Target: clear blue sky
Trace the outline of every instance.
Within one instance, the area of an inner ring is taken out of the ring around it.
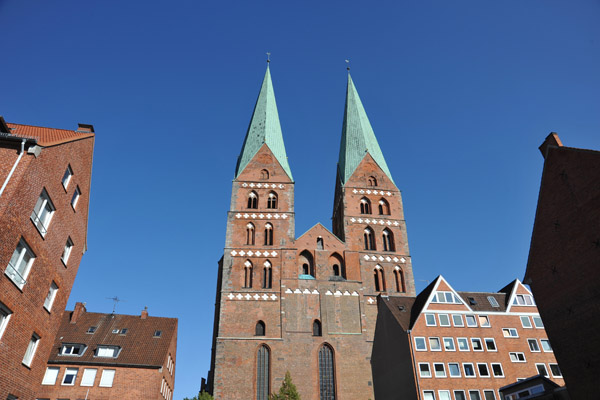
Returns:
[[[125,299],[116,312],[135,314],[148,305],[150,314],[180,318],[175,399],[196,394],[209,366],[217,265],[223,251],[226,218],[234,169],[265,69],[265,52],[272,52],[271,70],[289,159],[296,183],[297,237],[318,221],[329,227],[346,84],[344,59],[351,59],[352,75],[395,180],[402,191],[417,289],[442,273],[457,290],[492,291],[524,275],[543,162],[537,148],[550,131],[557,131],[566,146],[600,149],[600,3],[596,1],[344,1],[163,1],[0,0],[0,48],[2,52],[0,113],[10,122],[74,129],[78,122],[93,124],[97,132],[92,185],[88,251],[83,260],[68,305],[85,300],[90,311],[111,312],[113,295]]]

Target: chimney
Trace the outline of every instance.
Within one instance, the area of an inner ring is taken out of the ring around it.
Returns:
[[[142,309],[141,315],[141,319],[146,319],[148,316],[147,305],[144,309],[143,311]]]
[[[539,148],[539,149],[542,154],[544,158],[546,158],[549,146],[550,147],[561,147],[563,146],[561,141],[557,133],[553,132],[551,132],[546,138],[545,140]]]
[[[70,323],[74,325],[77,321],[80,315],[86,312],[86,306],[85,308],[86,303],[76,302],[75,308],[71,314]]]
[[[85,124],[79,123],[78,126],[77,132],[92,133],[94,133],[94,129],[93,125],[89,124]]]

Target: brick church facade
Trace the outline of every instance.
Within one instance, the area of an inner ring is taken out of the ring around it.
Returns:
[[[353,82],[349,74],[335,191],[332,232],[319,223],[297,238],[295,233],[294,182],[286,153],[268,66],[236,167],[228,216],[224,254],[219,263],[211,367],[208,378],[208,388],[217,399],[267,399],[269,394],[278,391],[287,370],[303,399],[374,399],[370,359],[377,312],[376,295],[381,294],[416,296],[400,191],[394,182]]]

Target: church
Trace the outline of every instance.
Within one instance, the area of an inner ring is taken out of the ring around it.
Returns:
[[[270,71],[268,65],[236,166],[228,215],[224,253],[219,262],[214,327],[208,389],[216,399],[245,399],[267,400],[270,394],[277,392],[288,370],[302,398],[329,400],[341,398],[374,399],[370,360],[377,314],[377,295],[384,294],[415,297],[415,289],[401,195],[393,179],[350,74],[348,79],[332,215],[333,219],[331,230],[319,223],[297,237],[295,232],[294,181],[286,153]]]

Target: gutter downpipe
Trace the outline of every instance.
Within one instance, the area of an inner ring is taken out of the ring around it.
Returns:
[[[421,399],[421,393],[419,381],[419,371],[417,368],[414,352],[412,337],[412,330],[408,329],[407,332],[409,340],[409,345],[411,352],[411,356],[413,364],[413,370],[415,371],[414,375],[415,377],[417,392],[418,390],[417,397],[419,399]]]
[[[22,139],[21,145],[21,149],[18,157],[14,164],[5,181],[3,185],[0,189],[0,197],[1,197],[8,183],[20,161],[24,153],[24,148],[26,141],[26,139]]]

